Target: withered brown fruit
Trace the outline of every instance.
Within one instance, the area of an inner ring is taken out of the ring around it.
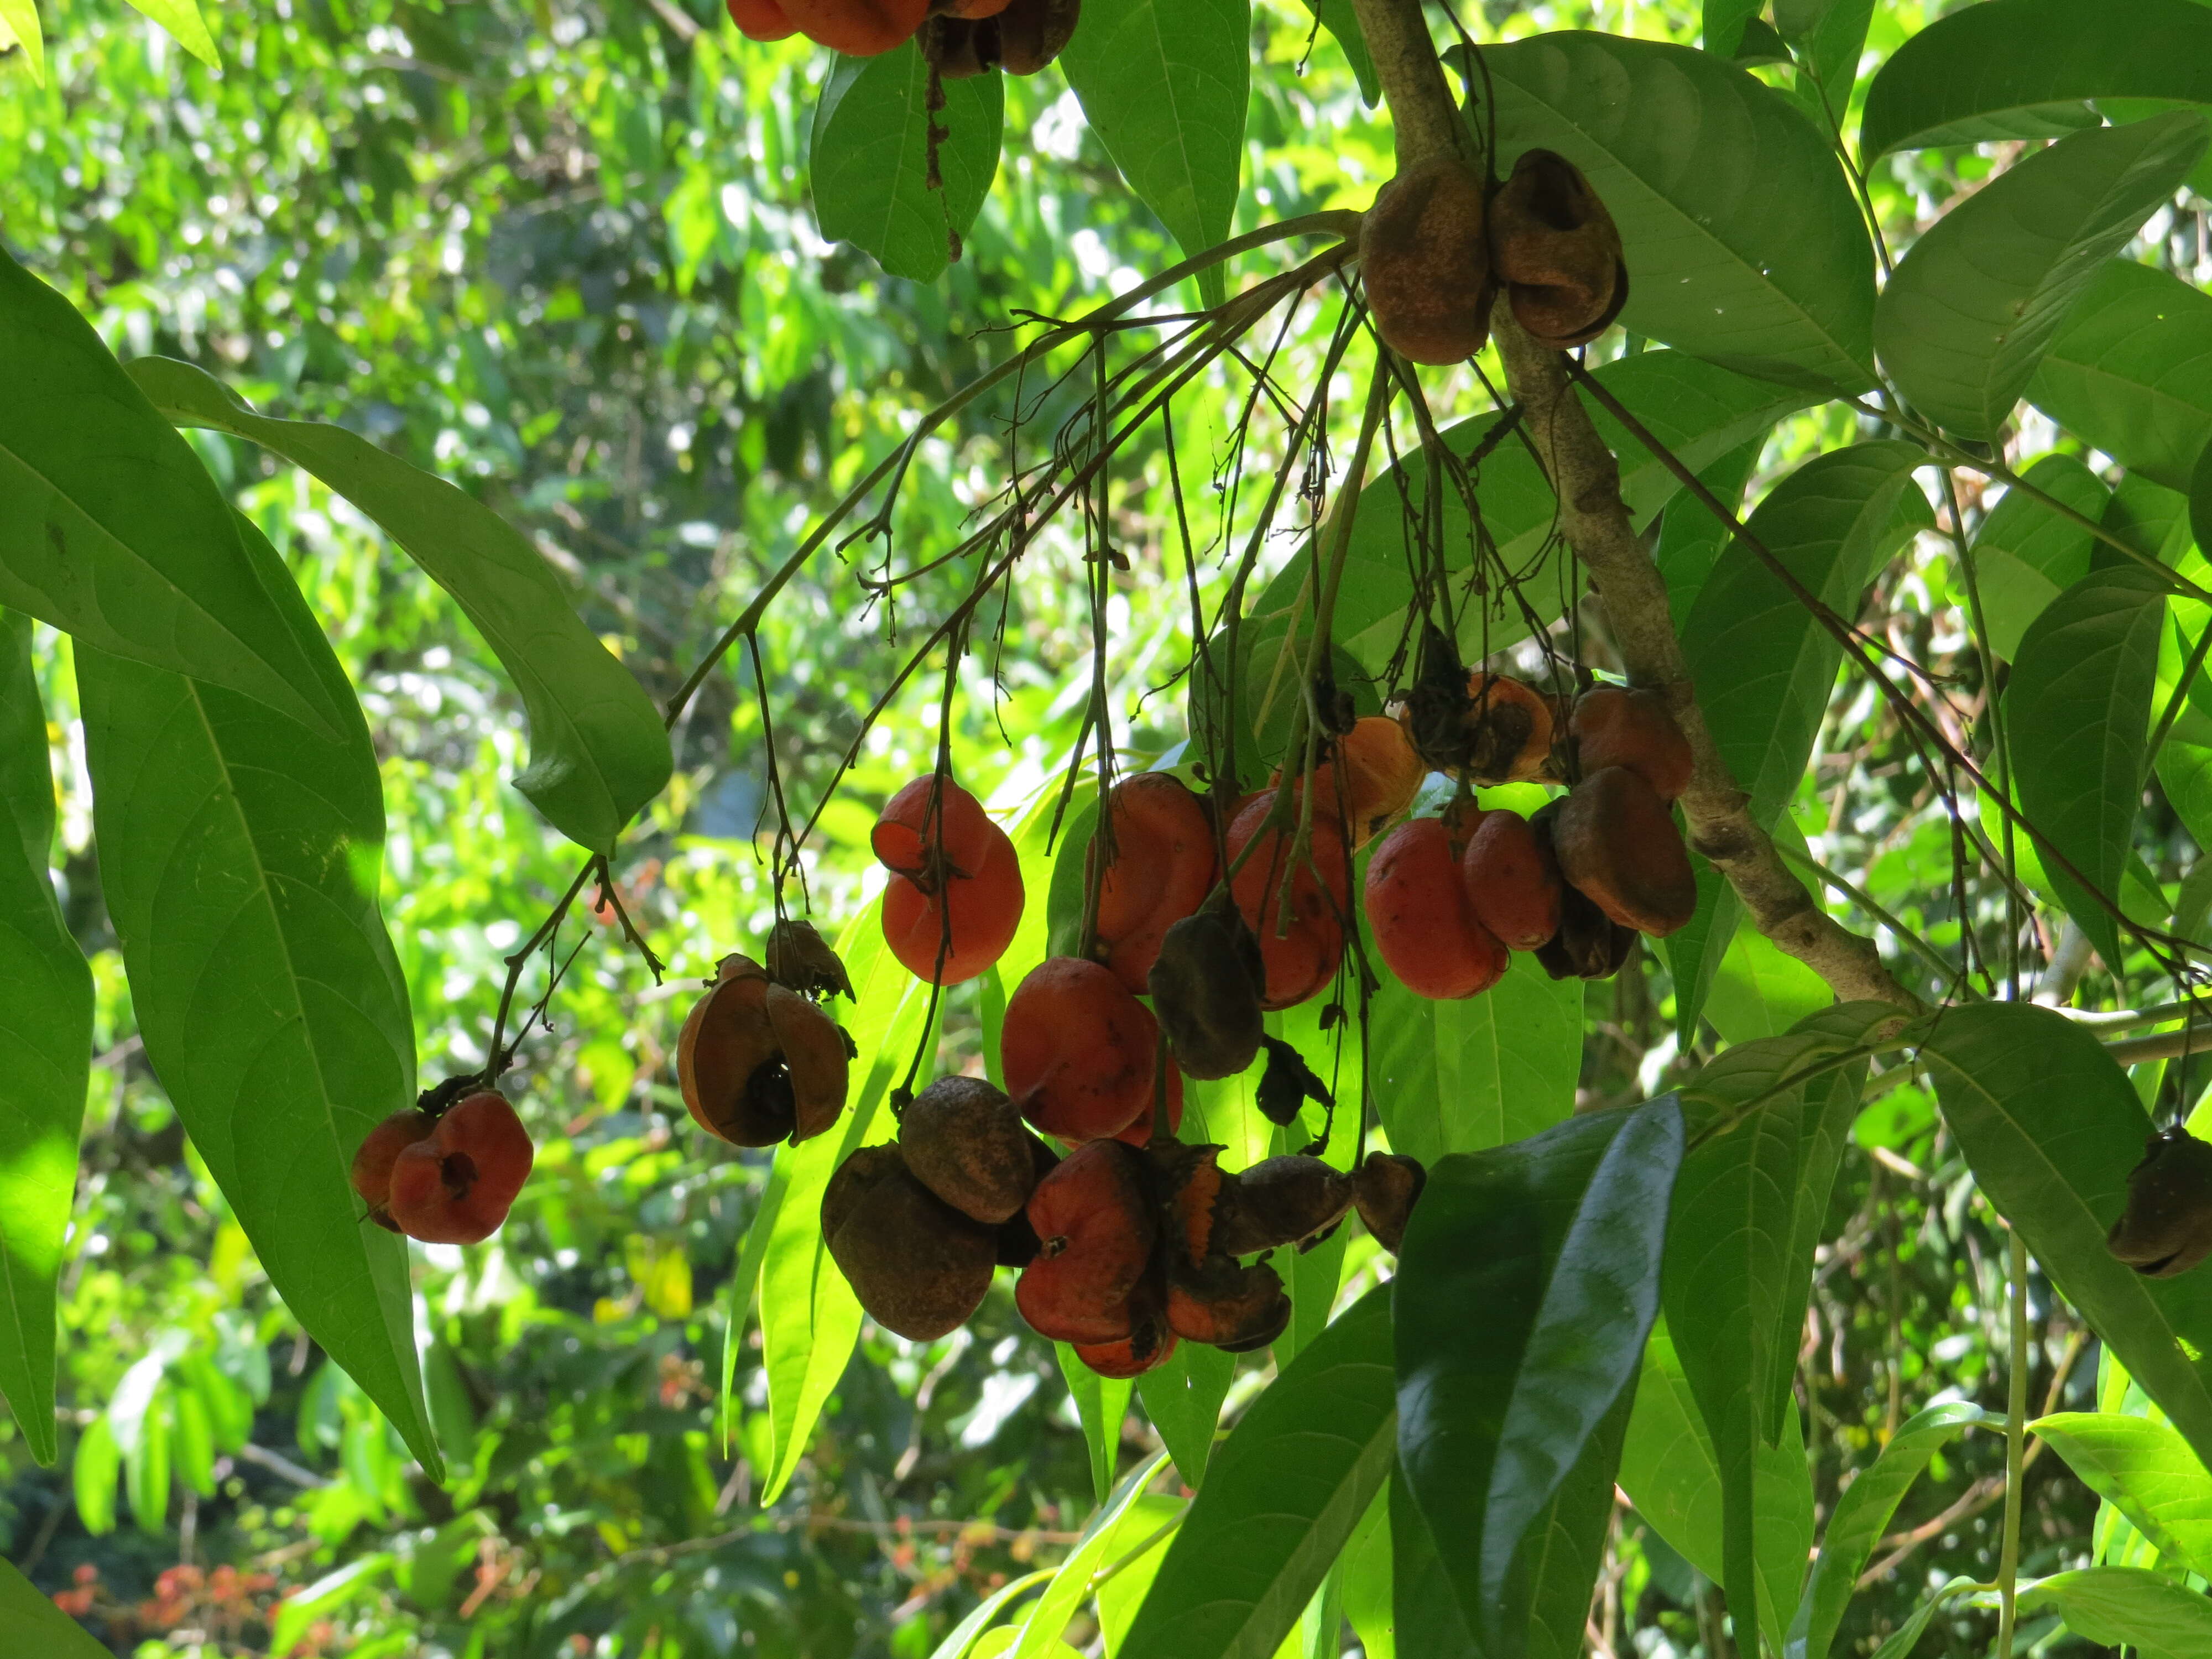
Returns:
[[[848,1052],[844,1032],[807,998],[769,981],[764,969],[748,957],[735,953],[720,960],[714,985],[692,1009],[677,1042],[678,1081],[688,1110],[700,1127],[735,1145],[762,1147],[787,1138],[795,1144],[831,1126],[842,1111],[848,1086]]]
[[[1599,685],[1583,693],[1574,703],[1570,723],[1581,776],[1612,766],[1625,766],[1641,775],[1663,802],[1672,803],[1687,789],[1694,767],[1689,744],[1658,692],[1645,689]]]
[[[775,922],[771,930],[765,953],[765,967],[771,981],[805,995],[824,999],[838,994],[858,1000],[842,959],[810,921],[787,917]]]
[[[1476,167],[1448,154],[1407,167],[1382,189],[1364,216],[1360,240],[1360,262],[1366,296],[1377,332],[1390,348],[1416,362],[1443,365],[1462,362],[1483,349],[1494,291],[1485,216],[1486,180]]]
[[[2197,1139],[2179,1125],[2149,1137],[2142,1158],[2129,1174],[2126,1206],[2108,1232],[2107,1249],[2115,1258],[2147,1277],[2168,1278],[2185,1273],[2212,1255],[2212,1144]]]
[[[1407,1223],[1425,1183],[1426,1169],[1413,1158],[1376,1151],[1370,1152],[1353,1175],[1355,1201],[1363,1223],[1382,1248],[1395,1255],[1399,1252]]]
[[[1054,61],[1076,31],[1080,17],[1080,0],[1010,0],[998,15],[979,25],[979,29],[996,25],[996,42],[990,58],[1007,73],[1020,76],[1034,75]]]
[[[1164,1142],[1146,1149],[1156,1209],[1167,1231],[1170,1253],[1194,1268],[1211,1250],[1214,1210],[1225,1177],[1218,1164],[1220,1145]]]
[[[1471,781],[1492,783],[1540,781],[1548,776],[1554,737],[1553,702],[1534,688],[1510,676],[1475,672],[1469,675],[1467,688],[1465,770]]]
[[[1234,1352],[1249,1352],[1273,1341],[1287,1326],[1293,1310],[1279,1274],[1265,1262],[1242,1266],[1224,1254],[1209,1256],[1199,1268],[1170,1272],[1166,1310],[1167,1325],[1176,1335]]]
[[[1287,1126],[1297,1121],[1304,1104],[1310,1101],[1328,1110],[1335,1105],[1330,1090],[1293,1045],[1279,1038],[1270,1036],[1262,1039],[1267,1052],[1267,1064],[1254,1096],[1263,1115],[1276,1125]]]
[[[1034,1150],[1038,1144],[1006,1095],[984,1079],[957,1075],[935,1079],[907,1106],[900,1121],[899,1143],[907,1168],[938,1197],[976,1220],[996,1225],[1023,1210],[1042,1173]]]
[[[1520,815],[1506,808],[1480,813],[1469,831],[1458,865],[1459,878],[1474,916],[1509,948],[1523,951],[1538,950],[1559,931],[1563,879],[1549,846]]]
[[[822,1209],[823,1235],[831,1255],[866,1311],[880,1325],[911,1340],[927,1341],[948,1334],[972,1316],[988,1290],[998,1250],[998,1231],[969,1218],[937,1198],[908,1170],[895,1145],[859,1148],[842,1163],[825,1187]]]
[[[1552,939],[1538,948],[1534,957],[1552,979],[1611,977],[1624,965],[1638,936],[1636,930],[1614,922],[1589,897],[1562,881],[1559,929]],[[1529,817],[1528,823],[1547,858],[1558,864],[1552,834],[1565,798],[1554,799]]]
[[[1211,1245],[1216,1254],[1236,1256],[1297,1243],[1326,1232],[1338,1223],[1355,1201],[1352,1176],[1317,1158],[1303,1153],[1273,1157],[1240,1172],[1225,1176],[1215,1207]]]
[[[1563,878],[1596,903],[1613,921],[1661,938],[1690,921],[1697,908],[1695,873],[1668,808],[1639,774],[1618,765],[1587,774],[1559,805],[1552,829],[1553,846]]]
[[[1225,895],[1170,927],[1147,980],[1158,1023],[1166,1033],[1176,1066],[1193,1079],[1215,1079],[1237,1075],[1250,1066],[1265,1031],[1261,995],[1264,973],[1258,939]]]
[[[509,1101],[495,1091],[477,1089],[440,1116],[427,1137],[402,1148],[392,1164],[388,1210],[394,1230],[428,1243],[470,1243],[480,1242],[499,1230],[533,1164],[533,1146]]]
[[[1555,152],[1539,149],[1524,152],[1488,205],[1488,235],[1492,269],[1520,325],[1540,343],[1562,349],[1586,343],[1611,324],[1627,298],[1629,285],[1620,234],[1608,212],[1578,168]]]
[[[1017,1307],[1033,1328],[1052,1340],[1085,1344],[1112,1343],[1129,1336],[1134,1325],[1129,1302],[1151,1261],[1158,1233],[1144,1154],[1116,1139],[1098,1139],[1079,1146],[1039,1182],[1029,1202],[1027,1216],[1040,1241],[1039,1253],[1023,1271],[1016,1291]]]

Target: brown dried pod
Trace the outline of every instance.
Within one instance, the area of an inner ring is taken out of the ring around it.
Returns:
[[[2107,1249],[2115,1258],[2147,1277],[2168,1278],[2185,1273],[2212,1255],[2212,1144],[2197,1139],[2179,1125],[2148,1138],[2143,1158],[2129,1174],[2126,1206],[2108,1233]]]
[[[1128,1300],[1146,1274],[1158,1234],[1144,1154],[1122,1142],[1109,1139],[1088,1141],[1055,1166],[1031,1194],[1026,1213],[1041,1247],[1017,1284],[1017,1307],[1033,1328],[1052,1340],[1085,1344],[1113,1343],[1130,1335],[1134,1323]]]
[[[1283,1154],[1225,1177],[1216,1204],[1211,1244],[1215,1254],[1237,1256],[1301,1243],[1332,1229],[1352,1206],[1355,1198],[1351,1175],[1306,1154]]]
[[[1522,327],[1543,344],[1563,349],[1585,344],[1613,322],[1628,296],[1629,283],[1620,235],[1610,215],[1577,167],[1555,152],[1540,149],[1524,152],[1488,204],[1488,235],[1492,270]]]
[[[1355,1200],[1362,1222],[1382,1248],[1395,1255],[1399,1252],[1406,1225],[1426,1182],[1426,1169],[1412,1157],[1378,1152],[1371,1152],[1353,1175]]]
[[[939,1198],[976,1220],[996,1225],[1022,1211],[1042,1174],[1035,1150],[1040,1146],[1006,1095],[984,1079],[957,1075],[935,1079],[907,1106],[900,1121],[899,1143],[908,1169]]]
[[[1209,1257],[1199,1268],[1170,1272],[1166,1307],[1167,1325],[1176,1335],[1235,1352],[1253,1351],[1274,1340],[1287,1326],[1293,1310],[1279,1273],[1265,1263],[1241,1265],[1225,1255]]]
[[[771,981],[805,995],[826,999],[840,993],[849,1000],[858,1000],[848,973],[838,955],[810,921],[786,917],[774,923],[766,948],[766,970]]]
[[[1467,685],[1465,770],[1472,781],[1489,783],[1541,781],[1548,775],[1554,736],[1552,702],[1534,688],[1510,676],[1477,672],[1469,674]]]
[[[941,1201],[910,1173],[894,1145],[859,1148],[842,1163],[825,1187],[822,1212],[824,1237],[831,1255],[865,1310],[879,1325],[912,1340],[927,1342],[948,1334],[972,1316],[989,1289],[998,1249],[997,1233]]]
[[[1225,1177],[1217,1164],[1222,1146],[1169,1141],[1146,1147],[1146,1153],[1150,1168],[1155,1207],[1165,1228],[1170,1255],[1194,1267],[1211,1252],[1214,1211]]]
[[[1363,220],[1359,254],[1365,294],[1377,332],[1390,348],[1416,362],[1443,365],[1462,362],[1483,349],[1494,291],[1486,225],[1486,182],[1480,170],[1458,156],[1447,154],[1404,169],[1380,191]]]
[[[979,33],[995,27],[996,40],[989,58],[1007,73],[1022,76],[1034,75],[1055,60],[1074,33],[1080,19],[1080,0],[1011,0],[996,16],[977,24]]]
[[[764,971],[749,957],[733,954],[720,960],[714,985],[693,1008],[679,1036],[677,1051],[679,1086],[690,1113],[701,1127],[737,1146],[765,1146],[794,1134],[797,1119],[794,1090],[767,1005],[768,981]]]
[[[1591,899],[1613,921],[1661,938],[1690,921],[1697,908],[1696,880],[1685,846],[1668,806],[1639,774],[1618,765],[1587,774],[1560,804],[1552,828],[1553,847],[1564,879]]]
[[[1615,923],[1586,895],[1562,882],[1559,927],[1553,939],[1535,950],[1534,957],[1553,980],[1571,977],[1592,979],[1610,977],[1624,965],[1638,936],[1635,930]],[[1528,824],[1546,857],[1557,866],[1553,830],[1565,800],[1559,797],[1529,816]]]
[[[1580,776],[1612,766],[1624,766],[1640,775],[1663,802],[1672,803],[1687,789],[1694,768],[1689,744],[1660,694],[1650,690],[1601,685],[1584,692],[1574,703],[1570,722]]]
[[[1261,995],[1264,971],[1258,940],[1235,906],[1224,896],[1170,927],[1146,981],[1156,1014],[1179,1069],[1195,1079],[1216,1079],[1238,1075],[1249,1067],[1265,1034]]]

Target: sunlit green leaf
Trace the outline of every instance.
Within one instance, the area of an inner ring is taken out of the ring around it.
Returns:
[[[0,0],[0,50],[9,45],[20,45],[25,53],[26,67],[35,86],[45,86],[45,57],[43,33],[33,0]]]
[[[15,1639],[33,1645],[42,1659],[107,1659],[112,1651],[26,1579],[13,1565],[0,1558],[0,1621]]]
[[[2062,1614],[2069,1631],[2093,1642],[2126,1646],[2142,1659],[2197,1659],[2212,1648],[2212,1600],[2160,1574],[2142,1569],[2122,1566],[2099,1566],[2063,1572],[2020,1589],[2019,1600],[2022,1608],[2053,1607]]]
[[[2108,263],[2068,313],[2027,390],[2028,399],[2063,428],[2169,489],[2186,489],[2212,427],[2212,297],[2163,270],[2122,259]]]
[[[2113,1505],[2172,1562],[2202,1575],[2212,1562],[2212,1476],[2189,1445],[2170,1425],[2139,1416],[2104,1413],[2062,1413],[2038,1419],[2029,1430],[2050,1443],[2079,1478],[2106,1502]]]
[[[1971,546],[1990,648],[2002,660],[2011,661],[2029,624],[2066,588],[2088,573],[2095,524],[2112,493],[2080,459],[2054,453],[2041,458],[2021,476],[2035,489],[2080,514],[2088,525],[2067,518],[2021,489],[2009,489],[1984,520]]]
[[[1091,1595],[1093,1576],[1110,1563],[1117,1544],[1124,1553],[1139,1540],[1123,1536],[1124,1521],[1165,1460],[1164,1451],[1145,1461],[1104,1498],[1085,1527],[1081,1539],[1054,1575],[1022,1624],[1018,1640],[1006,1650],[1010,1659],[1039,1659],[1054,1653],[1070,1620]],[[1129,1644],[1122,1651],[1133,1654],[1140,1650]]]
[[[128,0],[134,8],[164,29],[196,58],[212,69],[221,69],[221,60],[195,0]]]

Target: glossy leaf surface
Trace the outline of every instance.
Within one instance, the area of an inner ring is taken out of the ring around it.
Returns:
[[[2048,1442],[2086,1486],[2114,1507],[2171,1562],[2202,1575],[2212,1563],[2212,1477],[2185,1440],[2166,1423],[2117,1413],[2061,1413],[2042,1418],[2029,1425],[2030,1431]]]
[[[2108,263],[2069,312],[2027,392],[2031,401],[2052,419],[2136,471],[2172,489],[2188,489],[2195,464],[2212,431],[2212,297],[2165,271],[2123,259]]]

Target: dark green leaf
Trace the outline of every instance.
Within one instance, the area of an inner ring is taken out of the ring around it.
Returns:
[[[1850,105],[1874,7],[1873,0],[1776,0],[1775,15],[1779,33],[1796,46],[1800,65],[1796,90],[1824,131],[1840,131]]]
[[[927,104],[931,76],[916,44],[910,40],[894,50],[870,58],[838,57],[814,113],[808,167],[817,218],[824,238],[858,245],[894,276],[933,283],[951,263],[989,191],[1000,157],[1004,82],[997,73],[941,82],[945,106],[935,118],[942,136],[932,156]],[[940,184],[929,181],[933,161]]]
[[[1702,9],[1702,44],[1705,51],[1725,58],[1734,58],[1741,48],[1747,24],[1758,18],[1763,8],[1761,0],[1704,0]]]
[[[1668,585],[1670,616],[1679,631],[1731,536],[1726,524],[1703,501],[1686,489],[1670,501],[1662,516],[1655,559]],[[1738,511],[1768,434],[1761,432],[1698,471],[1699,481],[1730,511]]]
[[[1668,1199],[1682,1148],[1682,1111],[1671,1095],[1636,1108],[1586,1114],[1510,1146],[1445,1158],[1435,1164],[1404,1243],[1395,1299],[1401,1408],[1399,1455],[1430,1527],[1455,1540],[1446,1565],[1462,1612],[1486,1650],[1503,1656],[1527,1652],[1549,1531],[1547,1513],[1633,1379],[1658,1303],[1658,1267]]]
[[[1391,1294],[1387,1285],[1368,1293],[1308,1347],[1254,1403],[1216,1453],[1206,1485],[1195,1499],[1115,1659],[1272,1659],[1389,1474],[1395,1439],[1396,1407],[1391,1356]]]
[[[1988,440],[2007,422],[2071,305],[2154,210],[2168,199],[2207,147],[2205,118],[2192,111],[2178,111],[2131,126],[2084,130],[2027,156],[1953,208],[1915,244],[1884,289],[1875,315],[1875,338],[1883,363],[1907,398],[1941,425],[1972,439]]]
[[[2002,660],[2012,661],[2027,627],[2061,592],[2089,572],[2094,537],[2088,526],[2063,516],[2024,490],[2010,489],[1984,520],[1972,547],[1990,648]],[[2084,463],[2070,455],[2050,454],[2040,459],[2022,475],[2027,483],[2095,523],[2112,492]]]
[[[0,1622],[15,1639],[26,1644],[25,1652],[36,1651],[44,1659],[109,1659],[111,1650],[58,1607],[3,1559],[0,1559]]]
[[[2049,1443],[2087,1486],[2115,1508],[2172,1564],[2203,1576],[2212,1565],[2212,1476],[2184,1438],[2166,1423],[2117,1413],[2063,1413],[2041,1418],[2028,1427]]]
[[[2121,543],[2152,562],[2176,565],[2191,544],[2190,505],[2187,495],[2157,483],[2139,472],[2124,473],[2112,490],[2100,515],[2100,526]],[[2090,570],[2134,566],[2141,562],[2100,538],[2092,544]]]
[[[2139,806],[2166,589],[2154,574],[2131,566],[2094,572],[2068,589],[2031,624],[2021,641],[2003,700],[2021,808],[2033,823],[2100,893],[2116,896],[2126,870],[2131,830]],[[2119,929],[2112,915],[2073,878],[2051,867],[2047,873],[2070,915],[2110,964],[2122,961]]]
[[[1960,8],[1917,33],[1893,54],[1869,88],[1862,123],[1861,149],[1869,161],[1893,149],[2057,137],[2097,123],[2085,100],[2131,95],[2212,102],[2212,14],[2186,0],[2130,0],[2125,4],[2082,6],[2077,0],[1988,0]]]
[[[2164,271],[2123,259],[2109,262],[2069,313],[2027,392],[2031,402],[2060,425],[2135,470],[2173,489],[2186,489],[2212,427],[2212,297]]]
[[[2063,1572],[2020,1589],[2019,1601],[2023,1608],[2054,1607],[2063,1615],[2068,1630],[2093,1642],[2128,1646],[2139,1659],[2199,1659],[2212,1648],[2212,1600],[2159,1573],[2134,1567],[2106,1565]]]
[[[0,982],[9,988],[0,1005],[0,1039],[10,1059],[0,1073],[0,1387],[38,1463],[50,1466],[58,1455],[55,1424],[55,1291],[72,1203],[93,1036],[94,994],[90,969],[63,919],[48,869],[55,804],[46,718],[30,653],[29,617],[0,611]]]
[[[532,763],[514,782],[557,829],[589,849],[608,852],[629,817],[661,790],[671,772],[671,750],[659,716],[633,675],[611,655],[571,608],[551,568],[520,533],[472,497],[339,427],[258,416],[200,369],[171,360],[151,357],[131,364],[131,374],[169,420],[247,438],[304,469],[375,520],[453,599],[494,651],[524,702],[532,730]]]
[[[1138,1389],[1149,1419],[1158,1431],[1185,1485],[1195,1490],[1203,1486],[1223,1403],[1235,1370],[1235,1357],[1207,1344],[1181,1342],[1170,1359],[1138,1379]]]
[[[1609,210],[1622,234],[1632,287],[1620,320],[1624,328],[1743,372],[1821,392],[1858,392],[1873,385],[1874,255],[1848,181],[1825,140],[1789,100],[1724,59],[1686,47],[1583,31],[1544,35],[1486,50],[1486,61],[1497,86],[1500,172],[1531,147],[1551,148],[1579,166]]]
[[[1344,1613],[1364,1650],[1363,1659],[1396,1659],[1396,1622],[1394,1612],[1394,1534],[1391,1522],[1391,1492],[1402,1483],[1394,1470],[1389,1485],[1371,1501],[1366,1513],[1346,1545],[1342,1554]],[[1428,1644],[1416,1650],[1409,1644],[1408,1653],[1437,1654],[1440,1659],[1455,1659]]]
[[[148,1058],[289,1310],[392,1420],[427,1470],[441,1468],[420,1387],[404,1241],[368,1220],[347,1178],[351,1154],[377,1121],[413,1101],[416,1060],[407,988],[376,906],[384,825],[380,775],[368,730],[339,666],[273,550],[248,522],[237,519],[241,542],[263,572],[297,650],[318,665],[326,700],[351,714],[346,738],[334,743],[255,701],[77,644],[76,659],[102,878]]]

